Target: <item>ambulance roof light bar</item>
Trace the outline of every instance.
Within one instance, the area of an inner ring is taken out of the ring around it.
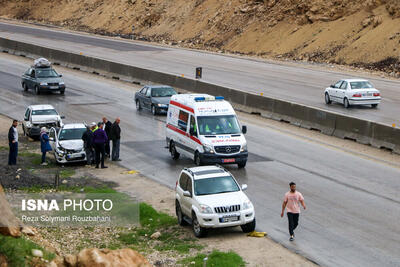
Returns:
[[[215,96],[211,96],[209,97],[196,97],[193,99],[197,102],[204,101],[211,101],[220,100],[224,100],[224,97],[223,96],[219,96],[213,97]]]

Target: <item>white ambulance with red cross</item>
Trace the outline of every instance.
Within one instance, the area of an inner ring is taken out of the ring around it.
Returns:
[[[181,154],[193,159],[196,165],[215,164],[237,164],[239,168],[244,168],[248,158],[247,144],[244,135],[247,130],[246,126],[240,127],[236,114],[230,103],[225,101],[223,97],[216,97],[205,94],[181,94],[172,96],[170,102],[168,110],[166,128],[166,142],[173,159],[178,159]]]

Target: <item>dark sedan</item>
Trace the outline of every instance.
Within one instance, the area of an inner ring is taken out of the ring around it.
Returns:
[[[58,74],[53,68],[49,67],[38,67],[32,66],[22,75],[22,79],[21,83],[24,91],[28,91],[29,89],[33,89],[37,95],[44,91],[58,91],[62,94],[64,94],[66,86],[62,79],[62,75]]]
[[[170,100],[171,96],[177,94],[177,93],[172,87],[168,86],[160,85],[162,86],[145,86],[139,91],[135,93],[134,102],[135,100],[137,110],[146,109],[151,111],[154,116],[160,113],[167,113]]]

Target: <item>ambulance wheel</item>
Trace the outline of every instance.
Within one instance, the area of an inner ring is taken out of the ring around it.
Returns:
[[[170,151],[172,159],[176,160],[179,159],[180,155],[177,151],[175,145],[173,141],[171,141],[170,146]]]
[[[196,151],[194,157],[194,162],[196,166],[202,166],[203,164],[202,162],[198,151]]]

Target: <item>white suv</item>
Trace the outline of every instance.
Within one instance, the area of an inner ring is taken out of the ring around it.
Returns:
[[[204,237],[207,233],[207,228],[217,228],[237,226],[241,226],[243,232],[249,232],[254,231],[256,223],[254,207],[243,191],[247,188],[247,185],[240,186],[230,172],[219,166],[205,166],[203,167],[186,168],[181,171],[180,177],[176,184],[176,212],[179,224],[184,225],[191,222],[196,237]]]

